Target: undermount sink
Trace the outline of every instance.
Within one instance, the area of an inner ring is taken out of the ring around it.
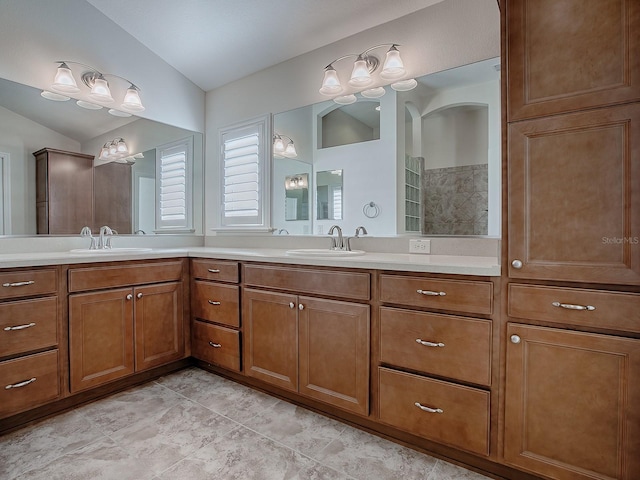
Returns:
[[[321,249],[316,249],[310,248],[306,249],[295,249],[286,251],[286,254],[290,256],[307,257],[327,257],[331,258],[338,257],[345,257],[360,256],[365,254],[365,251],[359,250],[343,250]]]
[[[129,248],[125,247],[120,248],[116,247],[117,248],[99,249],[74,249],[70,250],[70,253],[77,254],[103,255],[108,254],[133,253],[139,253],[148,252],[152,250],[151,248],[143,248],[133,247]]]

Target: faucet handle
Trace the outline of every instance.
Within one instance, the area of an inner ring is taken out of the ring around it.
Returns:
[[[92,233],[90,227],[86,226],[83,226],[80,232],[80,236],[82,237],[91,236]]]

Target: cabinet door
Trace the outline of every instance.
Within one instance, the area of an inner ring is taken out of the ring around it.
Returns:
[[[576,480],[611,479],[630,480],[640,478],[640,377],[640,340],[514,324],[509,324],[506,364],[505,423],[504,455],[507,463],[551,478]]]
[[[298,391],[298,346],[297,297],[293,295],[245,289],[243,293],[244,350],[245,362],[245,371],[247,375],[292,391]]]
[[[69,344],[70,366],[70,388],[72,393],[96,386],[128,375],[134,372],[133,333],[133,297],[130,289],[117,289],[103,292],[70,295],[69,300]]]
[[[510,277],[599,283],[640,284],[640,104],[633,104],[544,119],[519,122],[509,126],[509,221],[508,240]]]
[[[518,120],[640,99],[640,57],[637,53],[640,49],[640,2],[632,0],[511,0],[506,3],[507,72],[508,100],[507,109],[509,121]]]
[[[135,306],[135,363],[136,371],[140,371],[177,360],[184,356],[184,345],[182,285],[180,281],[134,288]]]
[[[305,297],[299,297],[299,332],[300,378],[299,389],[300,393],[362,415],[369,415],[369,341],[370,323],[369,306],[347,302],[334,301]]]

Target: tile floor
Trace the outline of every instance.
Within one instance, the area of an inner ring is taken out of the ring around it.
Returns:
[[[99,479],[136,480],[214,479],[261,480],[283,479],[372,480],[487,480],[484,476],[390,442],[197,368],[190,368],[90,404],[23,429],[0,437],[0,479],[31,479],[95,480]]]

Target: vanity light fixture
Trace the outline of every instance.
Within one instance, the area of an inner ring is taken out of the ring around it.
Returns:
[[[96,102],[104,104],[108,104],[114,102],[108,82],[105,77],[113,77],[123,80],[129,84],[121,104],[119,108],[127,112],[142,112],[145,108],[142,104],[139,93],[140,89],[132,82],[118,75],[102,72],[90,66],[77,62],[72,61],[55,61],[59,64],[53,82],[50,88],[55,92],[66,95],[81,92],[71,69],[67,64],[79,65],[86,69],[81,75],[81,80],[87,87],[91,89],[88,97]],[[41,95],[49,99],[53,99],[50,94],[54,92],[45,92]],[[119,110],[110,109],[117,113]]]
[[[101,160],[113,161],[117,161],[125,157],[129,156],[129,150],[124,139],[118,138],[106,143],[105,143],[101,150],[98,158]]]
[[[285,135],[274,133],[273,142],[273,152],[275,156],[281,157],[292,158],[296,158],[297,154],[293,140],[289,136]],[[285,146],[285,142],[284,138],[289,139]]]
[[[385,93],[384,86],[391,84],[391,88],[401,91],[409,90],[418,84],[414,79],[398,81],[405,76],[406,72],[397,44],[381,44],[370,48],[359,54],[350,54],[337,58],[325,67],[322,85],[319,91],[322,95],[335,96],[334,101],[340,104],[350,104],[357,100],[354,93],[358,93],[367,98],[381,98]],[[339,95],[345,92],[333,64],[350,57],[356,57],[348,84],[352,88],[357,90],[346,95]],[[369,52],[382,47],[389,47],[379,76],[382,81],[374,81],[372,75],[380,65],[380,59]],[[375,83],[379,84],[372,88],[367,88]]]

